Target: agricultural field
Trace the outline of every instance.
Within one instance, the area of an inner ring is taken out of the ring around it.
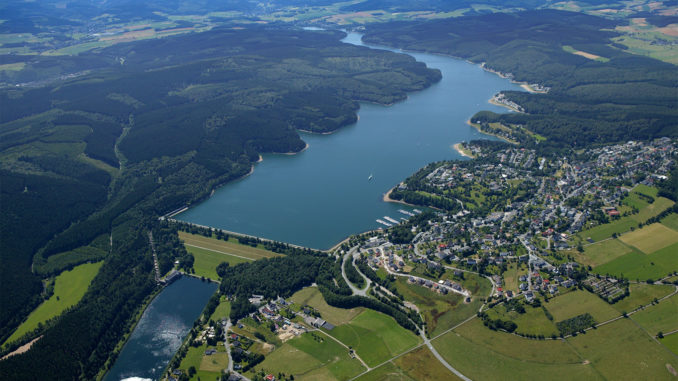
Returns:
[[[607,379],[612,380],[627,379],[631,378],[649,380],[674,379],[668,370],[667,363],[674,369],[678,369],[678,359],[665,348],[658,344],[641,328],[628,319],[622,319],[566,340],[585,360],[590,362],[597,372]]]
[[[596,266],[606,263],[626,254],[633,252],[635,250],[616,239],[608,239],[584,247],[584,252],[582,253],[573,250],[571,252],[577,261],[585,265]]]
[[[553,316],[555,322],[560,322],[585,313],[590,313],[598,323],[611,319],[621,314],[613,308],[607,303],[594,294],[581,290],[577,290],[556,297],[544,304],[547,309]]]
[[[54,287],[54,293],[49,299],[38,306],[7,340],[6,343],[10,343],[38,327],[38,323],[43,323],[48,320],[61,314],[64,310],[77,304],[84,295],[91,281],[95,277],[104,261],[100,262],[85,264],[77,266],[69,271],[65,271],[56,277]]]
[[[609,262],[594,268],[594,272],[604,275],[609,274],[619,276],[634,280],[658,279],[662,278],[678,269],[678,243],[676,243],[648,255],[635,252],[629,253]]]
[[[633,311],[640,306],[643,306],[651,303],[655,298],[659,299],[669,294],[674,291],[675,287],[668,285],[650,285],[643,283],[631,284],[629,288],[630,294],[625,298],[612,305],[612,307],[621,313]]]
[[[397,379],[398,380],[416,381],[423,380],[459,380],[459,378],[443,366],[433,355],[427,347],[422,346],[361,376],[356,380],[363,381],[380,381]]]
[[[660,342],[675,354],[678,355],[678,334],[673,334],[669,335],[664,337],[665,338],[660,339]]]
[[[433,337],[454,326],[460,323],[476,313],[480,305],[480,302],[465,303],[462,295],[454,293],[450,293],[446,295],[439,294],[427,288],[412,284],[408,284],[405,278],[399,277],[396,282],[396,286],[399,292],[404,296],[405,300],[412,302],[418,307],[425,320],[429,336]]]
[[[352,347],[363,360],[370,366],[375,366],[402,352],[418,344],[421,340],[415,334],[399,326],[393,318],[378,312],[367,309],[353,319],[350,323],[335,327],[330,334],[348,346]]]
[[[180,230],[179,235],[186,248],[194,257],[194,267],[196,275],[216,280],[219,279],[216,269],[219,264],[223,262],[227,262],[232,265],[258,259],[274,257],[280,255],[258,247],[256,248],[251,246],[238,243],[237,239],[232,238],[226,241],[206,237],[199,235],[182,232]]]
[[[671,213],[666,217],[661,220],[661,223],[667,227],[668,227],[674,230],[678,231],[678,213]]]
[[[365,309],[361,308],[343,309],[330,306],[326,303],[317,287],[307,287],[297,292],[289,298],[292,302],[300,306],[307,305],[311,306],[319,312],[324,320],[325,320],[336,326],[348,323]]]
[[[203,276],[210,279],[216,280],[220,279],[216,271],[216,269],[220,263],[227,262],[231,265],[234,265],[245,262],[250,262],[251,260],[233,256],[209,250],[190,246],[186,246],[187,251],[194,256],[194,263],[193,268],[196,276]]]
[[[625,234],[619,237],[620,241],[626,244],[634,247],[646,254],[650,254],[674,243],[678,242],[678,232],[667,227],[659,223],[655,223]]]
[[[554,341],[550,340],[544,341],[524,339],[510,334],[489,330],[478,320],[474,320],[432,341],[435,348],[447,362],[471,379],[502,380],[533,379],[537,373],[542,379],[557,380],[570,380],[577,379],[596,380],[601,379],[590,364],[584,363],[583,359],[565,343],[558,340]]]
[[[267,250],[261,247],[254,247],[247,245],[240,244],[237,239],[231,237],[228,241],[218,240],[219,239],[205,237],[201,235],[196,235],[179,231],[179,238],[183,241],[186,246],[197,247],[216,252],[226,254],[244,259],[255,260],[277,256],[281,255]]]
[[[619,234],[627,232],[633,227],[637,227],[638,223],[648,221],[646,220],[657,215],[673,205],[675,202],[662,197],[657,197],[654,202],[639,210],[639,212],[630,216],[622,217],[617,220],[585,230],[577,234],[580,240],[584,240],[590,238],[596,242],[610,237],[615,233]]]
[[[355,376],[365,370],[359,361],[350,357],[347,349],[332,339],[319,332],[307,332],[298,337],[292,339],[266,357],[262,363],[255,367],[256,371],[250,371],[250,377],[262,370],[266,373],[276,374],[280,372],[289,375],[293,375],[295,379],[302,380],[306,379],[311,380],[317,379],[330,380],[345,380]]]
[[[653,306],[648,307],[643,310],[631,315],[632,320],[636,322],[651,334],[655,335],[659,332],[669,332],[678,330],[678,296],[675,295]]]

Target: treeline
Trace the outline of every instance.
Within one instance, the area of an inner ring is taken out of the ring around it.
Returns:
[[[678,114],[675,101],[675,89],[678,84],[673,65],[645,57],[630,54],[610,46],[616,21],[579,13],[551,10],[537,10],[506,14],[501,13],[426,22],[406,23],[389,23],[370,26],[364,38],[367,42],[452,55],[485,65],[490,70],[511,75],[514,80],[540,84],[551,88],[547,95],[513,91],[503,92],[507,99],[521,105],[526,113],[497,114],[486,112],[475,114],[471,119],[485,124],[494,122],[521,127],[548,138],[539,145],[581,147],[586,145],[618,142],[633,139],[650,139],[663,136],[678,137]],[[603,57],[595,60],[572,54],[570,48]],[[525,136],[523,143],[536,143]]]

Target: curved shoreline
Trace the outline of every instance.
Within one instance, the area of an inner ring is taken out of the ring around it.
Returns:
[[[461,156],[466,157],[471,159],[475,158],[475,156],[469,152],[465,150],[462,146],[463,143],[460,142],[453,145],[453,147]]]
[[[481,130],[480,126],[474,123],[472,123],[470,119],[466,121],[468,125],[476,129],[481,133],[486,135],[493,136],[499,139],[511,144],[518,145],[519,143],[517,142],[501,136]]]

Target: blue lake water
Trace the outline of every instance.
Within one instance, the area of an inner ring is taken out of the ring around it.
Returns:
[[[397,211],[402,205],[382,201],[384,194],[418,169],[433,161],[462,158],[453,148],[455,143],[481,138],[489,138],[465,123],[476,112],[482,110],[506,112],[504,108],[489,104],[488,100],[500,90],[521,90],[518,85],[465,61],[443,56],[419,53],[408,53],[430,67],[440,69],[443,77],[440,82],[422,91],[410,94],[407,100],[390,106],[361,103],[358,122],[329,135],[302,134],[302,138],[310,145],[307,150],[295,155],[264,154],[262,162],[256,164],[252,175],[219,188],[212,197],[175,217],[181,220],[319,249],[327,249],[349,235],[381,227],[375,220],[387,216],[397,219],[405,216]],[[350,33],[343,42],[361,45],[359,34]]]
[[[120,354],[111,370],[105,376],[104,381],[137,380],[159,379],[163,371],[181,344],[208,301],[217,288],[216,284],[189,277],[184,276],[165,288],[149,305]]]

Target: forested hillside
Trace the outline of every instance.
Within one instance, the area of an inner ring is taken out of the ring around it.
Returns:
[[[30,334],[4,349],[4,353],[45,331],[44,336],[28,354],[0,362],[0,373],[14,379],[52,378],[56,373],[63,379],[91,378],[106,360],[133,314],[153,288],[149,253],[142,227],[152,228],[157,217],[186,204],[206,197],[215,186],[245,175],[261,152],[297,152],[305,147],[297,131],[330,132],[355,121],[359,100],[388,104],[404,99],[408,91],[421,90],[440,78],[440,74],[407,56],[340,43],[342,32],[314,32],[254,27],[216,30],[210,32],[113,46],[78,56],[75,60],[106,62],[103,68],[77,78],[37,88],[13,88],[0,90],[0,194],[3,212],[0,216],[0,296],[0,342],[7,338],[41,299],[40,274],[56,274],[86,261],[106,259],[100,273],[81,303],[59,321]],[[38,358],[53,364],[54,368],[28,366]],[[90,327],[84,336],[81,327]],[[58,353],[69,353],[60,360]]]
[[[629,140],[678,135],[678,71],[675,65],[626,53],[609,40],[617,34],[611,31],[616,25],[615,21],[577,13],[549,10],[540,10],[508,14],[495,14],[418,23],[395,23],[369,26],[364,38],[367,42],[388,45],[406,49],[447,54],[484,64],[487,69],[510,75],[514,80],[551,88],[547,94],[508,91],[503,93],[507,99],[521,106],[526,113],[497,114],[486,112],[477,113],[472,119],[480,124],[499,122],[508,126],[522,126],[547,138],[546,144],[580,146]]]

